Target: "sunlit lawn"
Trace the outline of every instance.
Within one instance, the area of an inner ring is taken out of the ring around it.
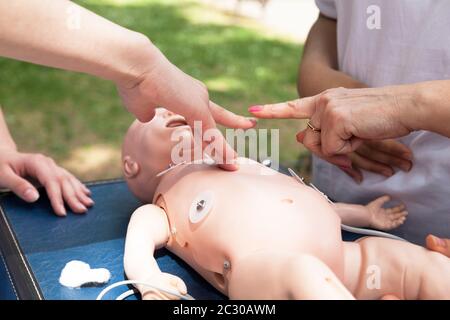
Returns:
[[[124,26],[146,34],[166,54],[169,59],[183,70],[208,84],[212,100],[238,113],[247,114],[248,105],[296,98],[295,84],[297,68],[302,45],[271,35],[253,22],[216,11],[193,0],[85,0],[77,2],[102,15]],[[121,139],[133,118],[121,106],[113,84],[85,75],[61,71],[0,58],[0,101],[6,114],[8,124],[21,150],[41,152],[48,154],[83,178],[88,180],[121,176],[119,159]],[[301,125],[298,121],[282,121],[274,122],[260,121],[259,128],[280,128],[280,154],[282,163],[306,171],[308,162],[307,153],[295,142],[295,133]]]

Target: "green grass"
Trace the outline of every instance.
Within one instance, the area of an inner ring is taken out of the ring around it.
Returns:
[[[76,2],[123,26],[146,34],[164,53],[174,63],[186,72],[206,83],[214,101],[237,113],[246,114],[249,105],[286,100],[296,98],[296,74],[302,45],[279,37],[269,36],[268,32],[250,21],[229,15],[204,6],[193,0],[85,0]],[[85,179],[111,178],[120,175],[119,156],[121,140],[133,117],[123,109],[112,83],[81,74],[72,73],[0,58],[0,100],[13,135],[21,150],[46,153]],[[295,134],[301,125],[299,121],[260,121],[259,128],[279,128],[281,144],[280,154],[282,163],[306,171],[308,166],[308,153],[295,142]]]

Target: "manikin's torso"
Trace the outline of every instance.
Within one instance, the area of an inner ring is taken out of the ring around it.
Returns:
[[[252,163],[242,164],[237,172],[226,172],[213,166],[201,165],[182,165],[166,173],[163,177],[155,193],[154,203],[163,207],[167,214],[170,226],[171,235],[167,248],[189,264],[216,288],[227,295],[227,271],[232,269],[236,261],[258,251],[297,253],[304,253],[313,255],[325,262],[342,280],[344,271],[344,258],[340,227],[340,219],[323,197],[312,188],[304,186],[292,178],[274,171],[252,161]]]

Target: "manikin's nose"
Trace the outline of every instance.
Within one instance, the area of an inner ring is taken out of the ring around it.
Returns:
[[[175,115],[174,113],[164,108],[160,107],[159,107],[155,109],[155,112],[156,116],[164,118],[167,118],[172,116]]]
[[[162,118],[167,118],[172,116],[175,115],[174,113],[168,110],[165,110],[162,115],[164,117]]]

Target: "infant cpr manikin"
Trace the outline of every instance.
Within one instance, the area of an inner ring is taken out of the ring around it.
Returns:
[[[132,192],[146,204],[136,210],[130,220],[126,240],[124,262],[127,277],[131,280],[151,283],[160,288],[185,294],[187,290],[182,280],[159,269],[153,255],[155,249],[165,247],[185,261],[218,290],[233,299],[378,299],[390,293],[402,299],[450,299],[450,258],[403,241],[374,237],[366,237],[357,242],[342,242],[340,227],[341,221],[361,227],[393,228],[404,222],[405,214],[403,206],[387,209],[382,208],[388,197],[379,198],[367,206],[343,204],[330,205],[318,192],[285,175],[275,172],[270,175],[261,174],[264,166],[254,161],[241,158],[239,171],[228,172],[207,164],[189,164],[179,165],[159,176],[171,163],[171,150],[174,145],[170,138],[175,129],[187,135],[192,134],[184,119],[163,109],[158,109],[154,119],[146,124],[134,122],[126,135],[122,151],[123,171]],[[165,292],[141,285],[135,285],[145,299],[172,299],[176,297]]]

